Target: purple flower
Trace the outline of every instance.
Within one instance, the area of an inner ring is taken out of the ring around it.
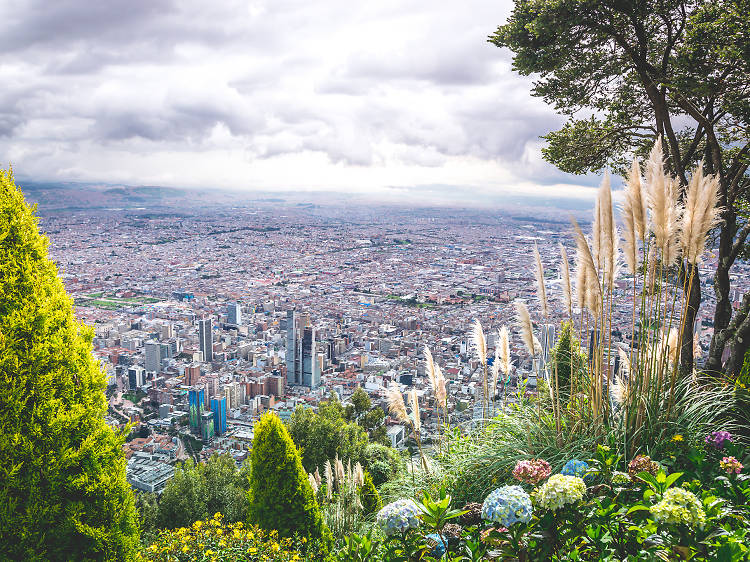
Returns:
[[[731,443],[733,442],[733,436],[727,431],[721,430],[708,434],[705,439],[705,443],[712,446],[717,449],[723,449],[725,444],[727,441]]]

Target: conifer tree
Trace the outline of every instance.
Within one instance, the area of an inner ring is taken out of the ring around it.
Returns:
[[[320,511],[299,454],[285,426],[275,414],[269,413],[263,415],[254,428],[255,433],[251,455],[250,500],[250,522],[268,530],[277,530],[282,537],[289,537],[296,533],[309,539],[321,539],[325,533]]]
[[[372,477],[369,472],[365,472],[363,485],[359,489],[360,500],[362,504],[363,509],[366,514],[371,514],[379,511],[382,507],[382,502],[378,492],[374,485]]]
[[[106,423],[105,375],[92,355],[93,331],[75,320],[71,300],[67,295],[54,264],[47,256],[48,239],[39,233],[34,210],[27,205],[10,171],[0,170],[0,542],[3,558],[21,560],[132,560],[139,541],[133,494],[125,478],[126,463],[122,447],[124,436],[113,431]]]

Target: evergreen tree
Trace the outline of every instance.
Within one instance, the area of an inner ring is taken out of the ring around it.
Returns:
[[[378,492],[374,485],[372,477],[369,472],[365,472],[363,485],[359,489],[360,500],[362,504],[363,509],[366,514],[371,514],[379,511],[382,507],[382,502]]]
[[[104,422],[106,377],[92,355],[93,331],[75,320],[71,300],[67,295],[54,263],[47,257],[48,238],[40,235],[34,210],[26,204],[11,172],[0,171],[0,389],[0,541],[3,558],[23,560],[131,560],[140,541],[133,494],[125,478],[126,462],[122,448],[124,436],[115,432]]]
[[[268,413],[263,415],[254,428],[255,433],[251,455],[250,502],[250,522],[268,530],[277,530],[282,537],[289,537],[296,533],[310,539],[319,539],[325,535],[320,511],[299,454],[285,426],[275,414]]]
[[[553,381],[556,375],[559,388],[560,399],[565,399],[569,398],[573,389],[580,389],[581,384],[587,370],[587,359],[581,349],[579,341],[575,334],[575,330],[571,322],[565,320],[562,324],[558,339],[550,354],[549,374]]]

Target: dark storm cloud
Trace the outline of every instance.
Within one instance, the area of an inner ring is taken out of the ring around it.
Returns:
[[[123,177],[150,174],[145,180],[179,183],[183,170],[174,168],[181,155],[190,164],[204,160],[207,168],[233,154],[234,176],[241,177],[246,165],[310,153],[324,155],[332,165],[362,167],[414,166],[436,168],[467,159],[499,163],[515,177],[528,180],[533,174],[556,181],[569,179],[528,155],[538,149],[538,136],[560,125],[561,119],[529,94],[530,82],[510,72],[509,54],[487,44],[486,38],[509,13],[511,3],[472,0],[460,5],[453,1],[384,0],[380,3],[360,4],[336,0],[314,3],[298,0],[255,1],[149,0],[75,1],[11,0],[0,6],[0,63],[5,84],[0,96],[0,149],[30,174],[67,179],[94,178],[106,162],[133,162],[133,168],[119,170]]]

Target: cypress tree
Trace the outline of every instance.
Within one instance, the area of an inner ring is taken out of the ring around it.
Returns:
[[[250,502],[249,510],[250,522],[268,530],[277,530],[282,537],[289,537],[296,533],[309,539],[321,539],[326,535],[319,507],[302,464],[300,455],[284,425],[274,413],[265,413],[255,427],[251,458],[251,471],[249,496]]]
[[[363,485],[359,489],[360,500],[362,504],[365,514],[371,514],[377,512],[382,508],[382,502],[378,492],[374,485],[372,477],[369,472],[365,472]]]
[[[124,436],[113,431],[106,423],[105,375],[92,355],[92,330],[74,319],[72,304],[57,273],[56,265],[47,257],[48,238],[39,234],[34,210],[27,205],[10,172],[0,170],[0,541],[3,557],[19,560],[132,560],[138,544],[138,529],[133,495],[125,477],[126,463],[122,447]]]

